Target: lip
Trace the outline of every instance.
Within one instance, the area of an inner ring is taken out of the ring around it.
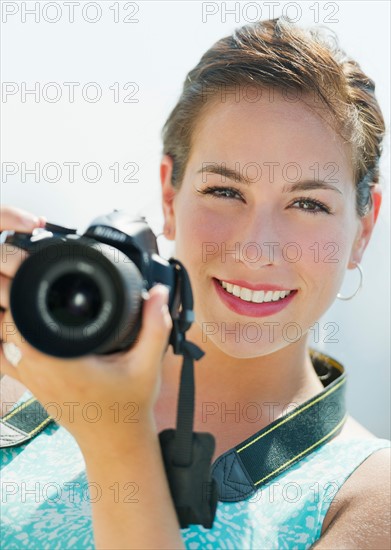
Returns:
[[[276,302],[258,303],[244,301],[224,290],[216,278],[212,278],[213,283],[217,293],[224,304],[231,310],[241,315],[253,317],[264,317],[276,314],[289,305],[297,294],[297,290],[293,290],[290,295]],[[246,287],[255,290],[291,290],[289,289],[284,289],[271,285],[258,285],[258,288]],[[239,281],[231,283],[234,284],[239,284]],[[238,286],[246,286],[245,284]]]

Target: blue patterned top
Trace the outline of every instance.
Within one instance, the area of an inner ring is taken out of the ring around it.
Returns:
[[[234,549],[276,549],[303,550],[311,547],[320,536],[324,518],[338,490],[359,465],[375,451],[391,446],[391,441],[384,439],[361,439],[341,440],[335,439],[325,444],[259,489],[253,496],[240,502],[219,502],[213,528],[205,529],[200,526],[192,526],[181,531],[185,547],[191,550]],[[68,549],[84,550],[94,548],[89,493],[83,457],[73,437],[63,428],[55,424],[51,424],[26,445],[2,449],[1,454],[2,504],[1,527],[2,550],[25,548],[41,550]],[[32,394],[23,395],[23,401]]]

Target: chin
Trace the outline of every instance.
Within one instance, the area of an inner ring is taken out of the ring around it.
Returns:
[[[251,359],[264,356],[271,354],[288,345],[282,338],[281,342],[276,338],[274,342],[270,342],[265,339],[261,338],[257,341],[250,341],[240,333],[236,338],[234,334],[227,334],[224,338],[217,334],[207,340],[218,348],[219,348],[225,355],[239,359]]]

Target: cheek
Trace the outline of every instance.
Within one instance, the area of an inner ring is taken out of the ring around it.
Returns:
[[[235,233],[231,218],[227,216],[219,216],[212,209],[200,208],[190,202],[188,208],[183,205],[178,209],[176,220],[176,252],[179,259],[183,258],[185,263],[185,257],[189,264],[189,270],[191,265],[209,262],[220,255],[220,251],[221,243],[228,243],[234,237]]]
[[[337,265],[343,263],[343,260],[346,255],[346,244],[328,231],[321,234],[308,233],[301,238],[299,243],[292,243],[292,247],[293,251],[291,255],[294,256],[295,246],[297,244],[297,255],[302,254],[301,259],[307,264],[315,268],[324,265],[336,266]],[[288,251],[289,253],[289,247],[287,247]]]
[[[300,236],[299,248],[302,253],[300,260],[298,264],[305,286],[310,287],[318,296],[320,302],[324,299],[332,302],[336,294],[342,283],[349,258],[352,244],[353,237],[349,237],[350,234],[348,230],[349,224],[340,222],[335,224],[325,224],[314,231],[308,232],[303,232]],[[294,247],[292,250],[292,256],[294,256]]]

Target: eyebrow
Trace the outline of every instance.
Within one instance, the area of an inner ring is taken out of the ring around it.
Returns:
[[[253,183],[252,182],[236,170],[227,167],[223,164],[211,163],[203,166],[197,173],[207,174],[206,173],[216,174],[244,185],[249,186]],[[282,186],[282,193],[290,193],[298,191],[303,191],[319,189],[327,189],[335,191],[343,195],[342,191],[333,185],[323,180],[304,180],[304,181]]]
[[[342,191],[333,185],[323,180],[317,180],[319,181],[311,180],[304,180],[306,181],[299,182],[289,185],[284,185],[282,192],[292,193],[298,191],[303,191],[319,189],[327,189],[336,191],[342,195]]]
[[[212,163],[203,165],[201,169],[196,172],[204,174],[210,173],[219,175],[235,181],[235,182],[250,186],[252,183],[239,172],[233,169],[228,168],[223,164]]]

